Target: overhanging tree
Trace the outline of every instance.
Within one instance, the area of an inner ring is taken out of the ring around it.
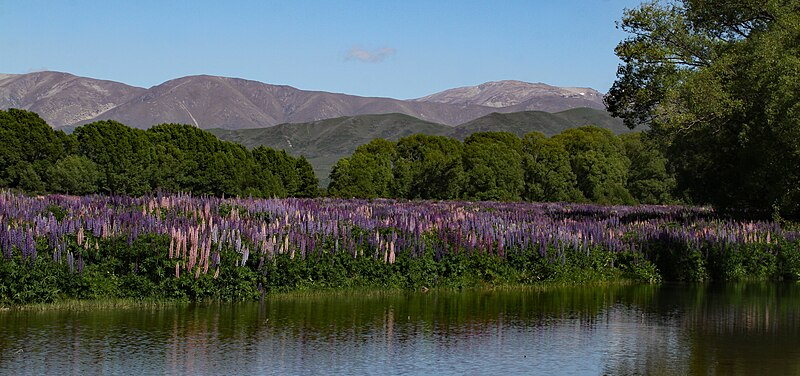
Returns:
[[[615,52],[622,60],[615,82],[606,99],[607,108],[632,128],[642,125],[649,125],[651,134],[660,140],[676,173],[678,188],[697,203],[710,203],[721,208],[764,214],[772,212],[795,218],[800,217],[800,2],[793,0],[682,0],[678,1],[652,1],[626,12],[619,26],[631,36],[618,45]]]

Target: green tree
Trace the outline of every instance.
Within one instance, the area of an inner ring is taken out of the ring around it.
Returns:
[[[251,171],[255,170],[256,166],[249,151],[243,145],[225,142],[223,145],[223,151],[216,153],[217,157],[221,157],[223,163],[222,176],[219,192],[228,196],[247,196],[257,191],[249,189],[252,185],[252,178]]]
[[[524,184],[523,198],[526,200],[542,202],[578,202],[585,201],[583,194],[578,190],[576,177],[571,168],[569,156],[563,145],[545,137],[542,133],[533,132],[526,135],[522,141],[523,158]]]
[[[480,200],[520,200],[524,185],[524,171],[522,165],[522,143],[518,136],[508,132],[478,132],[467,137],[464,142],[463,163],[465,172],[464,187],[463,193],[465,197]]]
[[[317,188],[311,165],[303,159],[296,159],[281,151],[260,147],[251,152],[241,145],[220,140],[212,134],[192,126],[183,124],[160,124],[148,130],[148,135],[155,146],[155,161],[151,175],[154,186],[160,189],[190,191],[199,194],[264,197],[278,197],[297,196],[310,197],[316,194]]]
[[[637,132],[619,135],[624,146],[626,155],[631,162],[627,183],[627,188],[636,200],[644,204],[665,204],[674,202],[672,195],[675,185],[675,178],[667,169],[667,160],[657,144],[645,133]]]
[[[678,188],[696,202],[713,204],[717,207],[766,214],[775,208],[788,217],[800,218],[800,101],[800,9],[796,1],[780,0],[683,0],[649,2],[625,13],[619,27],[632,35],[618,45],[616,52],[623,62],[618,71],[616,81],[605,101],[613,115],[622,117],[630,128],[645,124],[666,147],[667,156],[676,174]]]
[[[195,177],[198,171],[198,165],[196,161],[192,159],[187,159],[185,153],[176,146],[168,143],[163,143],[156,141],[154,145],[154,159],[150,165],[151,170],[148,174],[150,181],[150,186],[157,190],[168,192],[185,192],[190,191],[198,194],[207,193],[209,192],[202,192],[195,186],[196,182]]]
[[[307,197],[305,198],[317,197],[319,193],[319,179],[315,176],[312,165],[308,162],[304,156],[302,156],[296,160],[296,167],[299,177],[299,187],[295,196],[298,197]]]
[[[393,182],[392,160],[396,157],[395,143],[382,139],[375,139],[369,143],[359,146],[351,156],[335,165],[330,175],[331,180],[329,184],[328,193],[336,197],[352,197],[365,198],[388,197],[392,196],[391,190]]]
[[[454,199],[459,197],[463,177],[463,167],[462,162],[463,146],[458,140],[440,136],[431,136],[419,134],[400,139],[397,144],[397,152],[393,167],[393,175],[398,183],[394,188],[399,197],[411,199]]]
[[[353,198],[373,198],[380,197],[383,192],[381,192],[373,177],[379,166],[377,161],[374,155],[363,153],[355,153],[350,157],[346,157],[339,160],[334,166],[330,175],[331,180],[328,187],[328,194],[334,197]]]
[[[624,148],[620,140],[611,131],[593,126],[587,126],[567,130],[553,137],[554,141],[561,143],[570,157],[570,164],[577,180],[577,187],[587,199],[593,202],[607,204],[631,204],[636,202],[626,188],[627,176],[630,162],[624,153]]]
[[[100,176],[96,164],[89,159],[85,157],[77,155],[69,155],[59,160],[48,170],[48,174],[50,185],[49,190],[53,192],[80,195],[84,195],[98,192],[98,183]]]
[[[16,109],[10,109],[6,111],[0,110],[0,186],[18,188],[38,193],[44,191],[45,184],[42,179],[53,164],[64,155],[64,142],[70,138],[60,131],[53,131],[51,127],[35,113]]]
[[[16,179],[18,182],[17,187],[25,191],[33,193],[43,193],[45,189],[45,185],[43,181],[32,164],[25,162],[23,162],[15,166],[14,172],[16,173]]]
[[[369,167],[368,172],[365,172],[372,181],[374,197],[397,197],[396,191],[403,188],[399,187],[400,181],[394,179],[394,168],[397,157],[397,152],[396,143],[380,138],[358,147],[354,154],[362,154],[370,156],[364,163]]]
[[[114,121],[100,121],[82,126],[76,129],[74,134],[78,141],[80,154],[96,164],[100,173],[100,190],[107,193],[135,195],[141,195],[151,191],[149,172],[151,167],[154,151],[152,144],[143,130],[131,128]]]
[[[222,150],[222,142],[211,134],[195,127],[183,124],[159,124],[147,130],[147,136],[154,146],[154,158],[150,174],[152,188],[171,192],[190,191],[196,194],[213,194],[219,191],[217,182],[206,179],[210,175],[217,174],[201,169],[201,166],[209,168],[213,165],[207,162],[211,159],[214,153]]]
[[[273,175],[281,181],[282,191],[277,197],[296,196],[300,190],[301,184],[300,175],[297,168],[297,163],[294,158],[289,155],[283,150],[279,151],[269,148],[263,146],[259,146],[252,151],[256,164],[256,169],[268,170]]]

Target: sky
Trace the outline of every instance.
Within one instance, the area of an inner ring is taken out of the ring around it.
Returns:
[[[0,73],[27,73],[49,69],[148,88],[177,77],[204,74],[242,78],[303,89],[403,99],[416,98],[451,88],[509,79],[556,85],[590,87],[606,93],[613,82],[619,61],[612,50],[626,35],[614,27],[626,8],[635,8],[641,0],[477,0],[307,1],[296,0],[274,1],[109,1],[74,1],[0,0]]]

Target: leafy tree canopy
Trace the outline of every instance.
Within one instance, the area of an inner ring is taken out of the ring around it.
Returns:
[[[451,199],[459,197],[463,175],[462,155],[463,151],[463,146],[458,140],[441,136],[431,136],[418,134],[400,139],[397,144],[397,157],[394,165],[395,171],[394,176],[402,186],[397,188],[397,192],[403,192],[405,197],[413,199]]]
[[[577,180],[570,164],[570,157],[562,144],[546,137],[542,133],[535,132],[525,135],[522,141],[524,180],[523,198],[530,201],[549,202],[581,202],[586,200],[577,186]]]
[[[636,202],[626,188],[627,177],[630,162],[625,155],[623,146],[619,138],[608,130],[592,126],[568,129],[553,137],[554,141],[562,144],[570,158],[570,164],[577,180],[577,186],[584,196],[593,202],[608,204],[631,204]]]
[[[284,152],[261,147],[251,152],[241,145],[220,140],[206,131],[185,124],[163,124],[155,126],[146,131],[129,127],[114,121],[99,121],[79,127],[70,135],[54,130],[35,113],[21,110],[0,111],[0,187],[16,188],[35,193],[53,192],[77,194],[106,193],[141,195],[157,190],[175,192],[192,192],[196,194],[267,197],[315,197],[318,193],[318,182],[308,161],[303,158],[293,158]]]
[[[464,192],[464,197],[482,200],[520,200],[524,185],[524,173],[522,165],[522,143],[518,136],[508,132],[478,132],[467,137],[464,142],[464,155],[463,162],[465,171]]]
[[[50,126],[35,113],[16,109],[10,109],[6,111],[0,110],[0,186],[24,189],[33,192],[42,192],[45,188],[42,178],[53,163],[64,155],[64,144],[70,144],[69,137],[60,131],[53,131]]]
[[[618,27],[631,35],[617,46],[616,52],[623,62],[618,71],[616,81],[606,99],[607,108],[631,127],[647,124],[656,138],[666,146],[667,156],[676,173],[678,188],[697,203],[711,203],[722,208],[765,214],[771,211],[796,218],[800,216],[800,3],[794,0],[681,0],[677,1],[652,1],[626,12]]]

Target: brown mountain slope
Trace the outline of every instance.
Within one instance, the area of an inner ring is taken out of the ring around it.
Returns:
[[[519,81],[508,80],[504,81],[488,82],[480,85],[450,89],[414,100],[418,101],[444,103],[460,105],[475,105],[506,109],[513,108],[511,112],[528,111],[532,110],[550,112],[557,112],[573,108],[584,107],[600,109],[605,109],[602,100],[603,94],[591,88],[565,88],[552,86],[541,83],[530,83]]]
[[[128,125],[143,128],[160,123],[180,123],[193,124],[201,128],[247,129],[271,126],[283,123],[309,122],[339,117],[372,114],[403,113],[429,121],[453,125],[479,117],[494,110],[483,106],[459,106],[437,103],[406,101],[387,98],[363,97],[334,93],[300,90],[289,86],[273,85],[242,79],[202,75],[185,77],[165,82],[148,90],[132,100],[104,113],[93,120],[113,119]]]
[[[106,111],[128,101],[147,90],[115,82],[75,76],[67,73],[55,72],[35,72],[35,73],[15,75],[0,75],[0,109],[19,108],[36,112],[52,126],[56,128],[92,119]]]
[[[0,75],[0,110],[12,107],[36,111],[53,127],[68,129],[97,120],[116,120],[131,126],[145,128],[162,123],[185,123],[204,128],[244,129],[266,127],[284,123],[302,123],[347,116],[396,113],[408,115],[426,121],[453,126],[467,122],[494,112],[505,113],[532,110],[557,111],[578,107],[598,108],[600,94],[590,89],[559,88],[541,84],[530,84],[517,81],[490,82],[476,87],[454,89],[416,100],[402,100],[374,97],[365,97],[317,91],[305,91],[288,86],[274,85],[248,80],[205,75],[184,77],[168,81],[148,89],[134,87],[114,82],[90,79],[57,72],[39,72],[19,75]]]

